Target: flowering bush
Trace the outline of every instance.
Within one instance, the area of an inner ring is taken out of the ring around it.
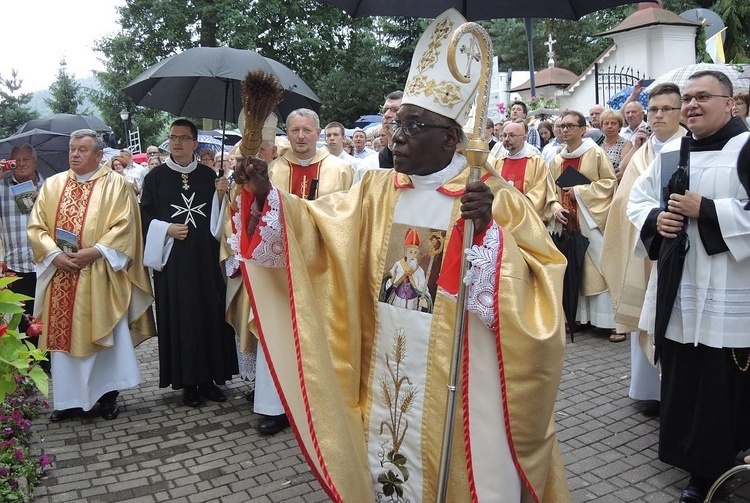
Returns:
[[[543,109],[559,109],[559,103],[554,99],[549,99],[542,95],[537,96],[533,96],[527,105],[529,111],[545,108]]]
[[[45,354],[26,340],[26,335],[17,332],[18,325],[24,315],[23,303],[28,297],[13,292],[7,288],[16,278],[7,274],[4,265],[0,264],[3,268],[0,272],[0,502],[27,501],[30,493],[45,468],[51,464],[47,455],[36,458],[30,457],[31,422],[47,404],[36,396],[39,389],[46,397],[48,391],[48,381],[47,376],[37,363],[46,359]]]
[[[38,399],[36,387],[28,376],[17,375],[13,381],[18,385],[13,392],[6,395],[5,399],[0,406],[0,501],[27,501],[30,490],[36,484],[44,469],[52,464],[49,457],[45,455],[38,457],[30,457],[31,427],[31,420],[37,417],[42,409],[48,406],[46,401]]]

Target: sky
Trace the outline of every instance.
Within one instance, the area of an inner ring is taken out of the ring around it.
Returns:
[[[0,60],[0,76],[5,79],[10,78],[12,69],[18,70],[18,75],[22,82],[21,92],[31,92],[47,89],[54,81],[58,72],[61,58],[65,57],[68,73],[79,79],[90,76],[93,70],[104,70],[103,64],[97,58],[103,56],[93,50],[95,42],[105,36],[116,33],[118,29],[116,7],[124,5],[126,0],[4,0],[1,9],[3,20],[2,33],[3,39]]]

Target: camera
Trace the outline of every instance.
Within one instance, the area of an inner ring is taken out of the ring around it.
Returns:
[[[17,165],[17,161],[13,159],[6,160],[4,159],[0,161],[0,171],[4,173],[8,171],[16,169]]]

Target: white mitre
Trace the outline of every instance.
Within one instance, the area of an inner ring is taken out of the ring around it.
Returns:
[[[462,83],[451,74],[448,64],[448,47],[452,34],[467,20],[456,10],[452,8],[444,12],[431,23],[421,37],[416,46],[404,92],[402,104],[412,104],[452,119],[462,125],[466,123],[471,109],[475,101],[481,69],[478,52],[473,35],[466,33],[458,42],[456,60],[457,68],[468,77],[469,83]]]

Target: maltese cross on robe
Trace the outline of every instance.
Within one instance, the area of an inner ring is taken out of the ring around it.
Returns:
[[[188,199],[184,193],[180,194],[185,204],[184,208],[175,204],[169,205],[177,210],[171,217],[173,218],[184,213],[186,215],[184,224],[192,223],[195,229],[197,225],[193,215],[196,214],[206,217],[207,215],[203,212],[203,208],[207,203],[202,203],[194,207],[193,206],[193,201],[196,193],[192,193]]]

